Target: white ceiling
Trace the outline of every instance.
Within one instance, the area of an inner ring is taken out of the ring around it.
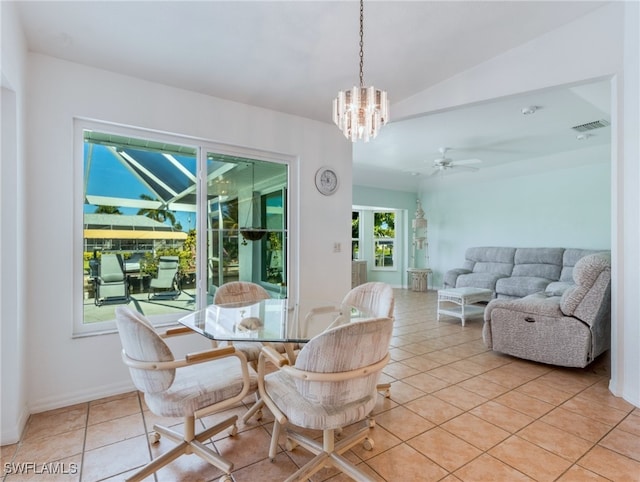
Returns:
[[[353,1],[297,1],[135,1],[23,1],[17,3],[30,50],[107,70],[215,96],[331,123],[331,102],[338,90],[348,88],[358,80],[358,50],[359,4]],[[365,1],[364,83],[387,90],[392,104],[407,98],[454,75],[584,15],[607,3],[592,1],[497,1]],[[405,171],[418,171],[438,156],[438,147],[451,147],[451,159],[482,158],[481,167],[567,149],[577,142],[570,126],[609,117],[608,86],[603,82],[599,86],[556,90],[512,98],[414,119],[389,123],[375,141],[354,147],[354,177],[362,176],[363,183],[394,186],[389,172],[403,188],[413,189],[418,176],[409,176]],[[527,104],[542,107],[534,116],[521,116],[520,109]],[[589,138],[588,142],[601,142],[605,136]]]

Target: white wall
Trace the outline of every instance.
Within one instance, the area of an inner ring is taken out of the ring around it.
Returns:
[[[25,79],[27,49],[25,40],[19,28],[14,4],[1,1],[2,61],[1,124],[0,205],[0,288],[0,379],[2,385],[0,389],[1,426],[0,443],[4,444],[17,441],[28,419],[27,392],[25,309],[24,294],[26,277],[23,269],[25,257],[24,186],[24,156],[23,143],[25,128],[24,123]]]
[[[299,239],[291,239],[299,249],[300,271],[294,261],[292,278],[300,284],[289,288],[303,297],[339,300],[350,287],[350,256],[348,251],[333,253],[334,241],[348,247],[350,240],[351,176],[351,144],[331,125],[214,98],[99,70],[36,54],[29,54],[28,153],[27,250],[29,254],[26,269],[29,286],[27,305],[29,352],[32,362],[29,367],[28,396],[30,409],[35,412],[124,390],[130,386],[129,376],[119,359],[120,342],[116,335],[72,339],[72,316],[76,293],[73,289],[74,271],[74,234],[81,237],[81,229],[73,225],[74,197],[73,120],[75,116],[152,129],[298,157],[297,178],[292,179],[292,229],[299,232]],[[315,171],[328,160],[341,177],[341,187],[337,194],[325,198],[314,187]],[[331,283],[318,282],[331,279]]]
[[[613,393],[640,407],[640,350],[640,314],[637,301],[640,296],[640,277],[638,272],[640,244],[638,234],[640,229],[639,206],[640,177],[638,169],[639,149],[638,145],[640,90],[638,78],[640,51],[638,32],[640,28],[640,5],[636,2],[613,2],[571,23],[497,57],[393,106],[394,116],[406,117],[436,110],[544,88],[602,78],[612,78],[613,105],[612,122],[613,137],[611,157],[612,215],[612,344],[612,376],[609,387]]]
[[[557,247],[610,250],[611,244],[611,201],[610,178],[611,164],[607,153],[599,163],[514,176],[492,177],[483,180],[473,174],[464,183],[454,177],[444,178],[424,190],[423,206],[429,223],[430,257],[435,286],[442,286],[444,271],[462,266],[466,248],[473,246]],[[518,166],[509,166],[516,171]]]

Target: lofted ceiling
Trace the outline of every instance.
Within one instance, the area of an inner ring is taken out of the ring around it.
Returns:
[[[331,102],[338,90],[348,88],[358,80],[359,3],[354,1],[22,1],[17,4],[30,51],[197,92],[331,123]],[[365,1],[364,83],[388,90],[392,105],[433,85],[574,20],[608,3],[593,1]],[[609,117],[608,84],[602,83],[540,92],[406,120],[392,120],[374,142],[354,145],[354,180],[367,184],[414,190],[420,178],[427,176],[440,147],[451,147],[447,157],[455,159],[480,158],[481,168],[569,149],[577,142],[571,126]],[[541,107],[534,115],[522,116],[521,108],[532,104]],[[601,131],[586,141],[604,142],[606,135]]]

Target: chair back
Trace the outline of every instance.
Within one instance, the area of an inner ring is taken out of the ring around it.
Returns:
[[[265,299],[269,299],[270,297],[269,293],[262,287],[256,283],[240,281],[236,281],[226,283],[217,288],[214,295],[213,304],[219,304],[242,303],[253,303]]]
[[[576,284],[569,288],[563,293],[560,303],[560,308],[564,315],[576,317],[591,326],[600,318],[610,318],[611,257],[609,253],[604,252],[585,256],[578,261],[573,270],[573,278]]]
[[[141,314],[125,306],[119,306],[115,308],[116,322],[124,353],[129,359],[146,362],[162,362],[174,360],[173,354],[162,338],[158,335],[148,320]],[[175,369],[157,370],[151,370],[129,367],[130,373],[135,386],[139,390],[146,393],[156,393],[164,391],[173,384],[175,376]]]
[[[369,314],[370,316],[378,318],[393,318],[394,302],[394,295],[391,286],[385,283],[379,282],[368,282],[361,285],[357,286],[347,293],[342,302],[343,305],[355,307]]]
[[[393,328],[393,319],[385,317],[352,322],[323,332],[306,343],[298,355],[295,365],[297,369],[314,372],[337,374],[369,366],[381,361],[385,358],[388,352]],[[344,380],[328,381],[315,381],[295,379],[297,390],[309,401],[326,406],[340,406],[365,399],[376,393],[376,388],[382,367],[377,370],[372,370],[357,377]]]
[[[158,269],[154,284],[158,287],[172,287],[172,284],[178,272],[179,264],[179,256],[160,256],[158,263]]]
[[[100,277],[102,281],[107,283],[122,282],[124,281],[125,277],[122,258],[120,254],[102,254],[100,262]]]

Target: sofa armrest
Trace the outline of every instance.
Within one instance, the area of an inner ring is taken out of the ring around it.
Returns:
[[[445,288],[456,288],[456,281],[459,275],[464,274],[468,274],[472,272],[471,270],[463,268],[457,268],[449,270],[445,273],[443,283]]]
[[[523,298],[510,300],[504,299],[495,299],[489,302],[485,310],[484,317],[486,321],[491,321],[491,312],[497,308],[502,308],[530,314],[561,318],[564,315],[560,309],[560,296],[548,296],[543,293],[536,293]]]

